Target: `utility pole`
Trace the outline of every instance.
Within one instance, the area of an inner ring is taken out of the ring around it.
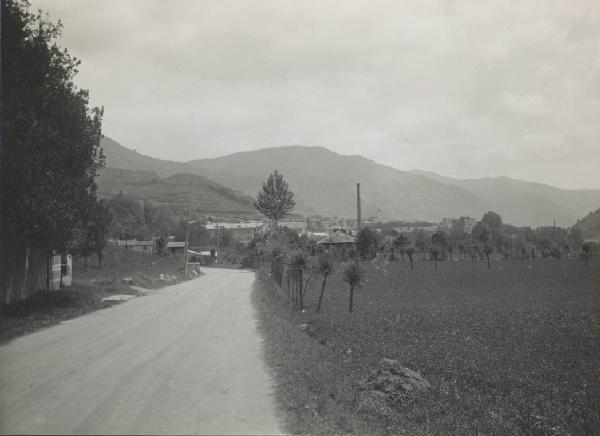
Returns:
[[[360,232],[361,228],[361,206],[360,187],[360,183],[357,183],[357,234]]]
[[[219,212],[217,209],[217,224],[216,228],[217,232],[217,251],[215,255],[215,264],[219,263],[218,262],[218,257],[220,248],[220,244],[219,225]]]
[[[188,274],[188,250],[189,230],[189,225],[197,222],[195,221],[189,221],[186,223],[186,227],[185,246],[184,253],[185,273],[186,278]]]

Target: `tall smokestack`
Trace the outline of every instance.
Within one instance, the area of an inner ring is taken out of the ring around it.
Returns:
[[[361,228],[361,206],[360,187],[360,183],[357,183],[357,232],[360,232]]]

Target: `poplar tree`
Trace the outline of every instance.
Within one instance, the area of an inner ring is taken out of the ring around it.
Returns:
[[[288,182],[284,178],[282,174],[275,170],[262,185],[262,190],[258,193],[256,201],[254,203],[254,207],[261,213],[274,221],[275,227],[277,227],[279,220],[292,211],[295,206],[294,194],[289,188]]]

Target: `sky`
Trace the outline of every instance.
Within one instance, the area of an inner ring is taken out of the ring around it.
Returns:
[[[52,20],[61,19],[65,29],[59,43],[82,61],[76,84],[90,91],[92,105],[105,106],[103,132],[125,146],[154,157],[182,161],[220,156],[240,151],[288,145],[322,146],[342,154],[358,154],[402,170],[420,169],[460,178],[507,176],[569,188],[600,188],[600,1],[594,0],[536,1],[385,1],[213,0],[32,0],[32,7],[48,11]]]

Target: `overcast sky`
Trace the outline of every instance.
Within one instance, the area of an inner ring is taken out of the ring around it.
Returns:
[[[160,158],[184,161],[224,155],[238,151],[293,144],[323,146],[342,154],[359,154],[402,170],[422,169],[462,178],[504,175],[569,188],[600,188],[600,1],[412,1],[296,1],[32,0],[33,6],[49,12],[52,19],[62,19],[64,28],[61,44],[82,60],[77,84],[90,90],[93,105],[105,105],[104,134],[139,152]]]

